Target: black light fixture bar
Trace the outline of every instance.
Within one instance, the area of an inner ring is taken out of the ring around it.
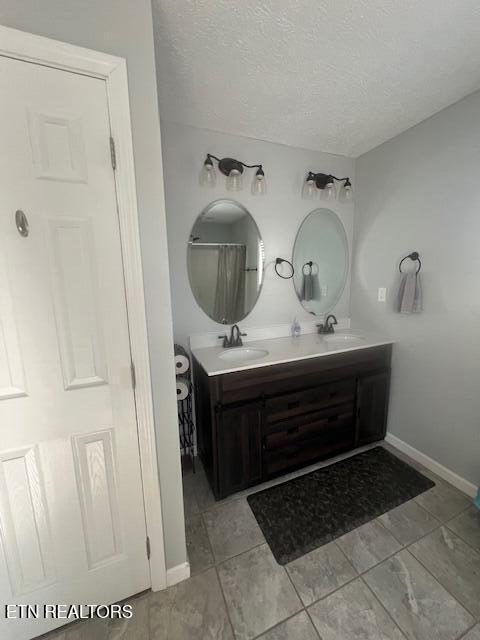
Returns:
[[[307,178],[307,181],[312,180],[314,181],[318,189],[323,189],[334,180],[338,182],[343,182],[346,184],[351,185],[350,179],[347,177],[340,178],[335,176],[331,174],[320,173],[316,173],[309,171]]]
[[[309,171],[305,180],[302,192],[302,196],[305,198],[310,199],[314,197],[317,190],[323,193],[327,199],[335,199],[336,195],[335,182],[343,183],[340,192],[340,199],[343,201],[351,201],[353,194],[352,185],[349,177],[338,177],[332,174],[329,174]]]
[[[252,185],[252,194],[257,195],[263,195],[266,189],[265,176],[262,164],[248,164],[230,157],[220,158],[208,152],[200,176],[200,182],[202,186],[215,186],[214,160],[217,163],[219,171],[227,177],[227,189],[233,190],[237,190],[241,189],[242,183],[241,176],[244,172],[245,168],[252,169],[256,169]]]
[[[250,165],[232,158],[223,158],[221,159],[213,155],[208,153],[205,163],[212,159],[216,161],[218,165],[220,172],[227,176],[229,175],[232,169],[236,169],[241,173],[243,173],[244,168],[257,168],[263,172],[263,168],[261,164],[254,164]],[[212,164],[211,162],[208,164]]]

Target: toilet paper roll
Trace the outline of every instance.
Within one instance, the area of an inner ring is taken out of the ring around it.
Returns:
[[[190,389],[189,381],[184,378],[178,377],[176,380],[176,385],[177,399],[178,401],[186,399],[188,397]]]
[[[180,375],[185,373],[189,370],[190,366],[190,362],[186,352],[180,345],[175,344],[174,348],[175,354],[174,362],[176,375]]]
[[[184,355],[179,355],[181,354],[177,355],[176,355],[174,360],[175,364],[175,369],[176,375],[180,375],[185,373],[189,370],[190,364],[188,358]]]

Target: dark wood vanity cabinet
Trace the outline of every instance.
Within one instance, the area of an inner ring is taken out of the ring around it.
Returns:
[[[374,442],[384,437],[386,429],[386,425],[389,395],[390,379],[390,371],[386,371],[375,374],[360,376],[357,383],[357,416],[356,425],[357,429],[356,438],[356,446],[360,446]]]
[[[294,469],[383,438],[385,434],[389,392],[391,344],[284,364],[268,366],[209,377],[194,358],[195,395],[198,451],[217,499]]]
[[[218,406],[216,415],[218,460],[217,464],[218,476],[218,484],[223,490],[223,495],[233,493],[262,480],[262,464],[261,447],[263,408],[262,403],[255,402],[237,406],[227,407]]]

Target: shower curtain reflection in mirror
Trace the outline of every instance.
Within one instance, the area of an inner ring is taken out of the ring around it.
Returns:
[[[221,319],[220,322],[224,324],[230,324],[235,322],[235,319],[244,314],[245,306],[245,280],[246,258],[246,245],[220,245],[218,252],[218,261],[217,278],[214,311],[214,316]]]
[[[254,307],[262,286],[265,256],[263,243],[257,225],[247,210],[237,202],[226,200],[218,200],[207,206],[196,219],[190,234],[187,253],[188,273],[192,292],[197,303],[210,318],[221,324],[234,324],[246,317]]]

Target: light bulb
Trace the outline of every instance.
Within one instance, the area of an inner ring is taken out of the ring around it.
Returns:
[[[264,173],[262,168],[259,167],[253,179],[252,184],[252,188],[251,190],[253,195],[265,195],[266,191],[266,182]]]
[[[233,191],[237,191],[241,190],[242,186],[242,175],[238,169],[232,169],[229,174],[226,180],[226,186],[227,190]]]
[[[339,196],[339,200],[343,202],[351,202],[353,199],[353,189],[350,180],[347,178],[340,191]]]
[[[309,177],[305,181],[303,186],[302,193],[302,199],[314,199],[317,195],[317,188],[314,179]]]
[[[326,184],[322,192],[322,199],[328,201],[336,200],[335,199],[337,194],[336,193],[336,188],[333,179],[330,179]]]
[[[213,188],[216,183],[216,173],[211,159],[208,156],[204,163],[199,176],[199,181],[200,185]]]

